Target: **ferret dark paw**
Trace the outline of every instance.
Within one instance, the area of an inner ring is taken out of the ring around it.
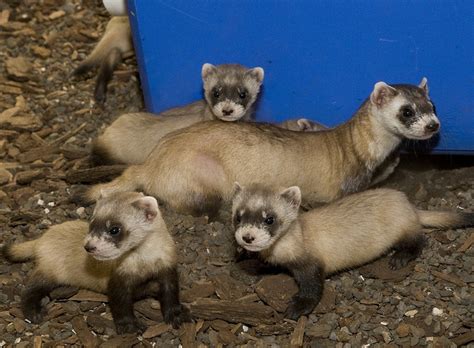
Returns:
[[[186,322],[190,322],[192,321],[192,317],[188,308],[182,305],[178,305],[170,308],[166,311],[163,313],[164,321],[168,324],[172,325],[172,327],[176,329],[180,327],[180,325]]]
[[[38,324],[42,322],[44,318],[43,312],[43,308],[40,306],[36,306],[28,308],[23,308],[23,313],[24,317],[34,324]]]
[[[115,322],[116,330],[117,334],[121,335],[124,334],[131,333],[142,332],[146,329],[146,325],[138,321],[137,319],[133,318],[125,318]]]
[[[310,314],[314,309],[318,302],[311,298],[305,298],[294,296],[288,306],[286,310],[284,315],[288,318],[293,320],[297,320],[301,316]]]
[[[402,251],[397,251],[390,257],[389,262],[389,267],[393,270],[397,270],[402,268],[408,265],[408,263],[414,259],[414,257],[412,254]]]

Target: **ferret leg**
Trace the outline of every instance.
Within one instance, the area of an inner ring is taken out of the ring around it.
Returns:
[[[129,281],[131,280],[115,275],[111,277],[108,286],[108,290],[109,304],[116,328],[116,332],[119,334],[129,333],[133,333],[144,329],[145,327],[141,324],[139,322],[135,316],[133,311],[134,297],[133,284]]]
[[[395,252],[391,257],[389,261],[390,267],[395,270],[401,268],[405,266],[411,261],[417,258],[421,254],[422,250],[426,243],[425,237],[421,233],[417,233],[405,237],[394,246]]]
[[[179,296],[179,278],[176,267],[174,268],[165,270],[157,276],[160,284],[160,295],[159,297],[162,314],[165,322],[171,324],[174,328],[178,328],[182,323],[191,321],[191,316],[188,309],[180,303]]]
[[[391,155],[376,169],[375,174],[371,182],[370,186],[373,186],[385,180],[394,172],[400,161],[400,156],[397,154],[395,157]]]
[[[60,284],[56,283],[40,272],[36,271],[31,277],[28,281],[25,289],[22,294],[21,299],[21,306],[24,316],[32,322],[35,323],[39,323],[43,320],[43,316],[41,304],[41,300],[48,295],[53,289],[57,288]]]
[[[122,55],[120,49],[114,47],[107,55],[107,56],[101,64],[99,69],[94,96],[96,101],[100,104],[104,103],[106,98],[107,88],[109,82],[112,78],[113,73],[118,64],[122,61]]]
[[[294,320],[297,320],[300,316],[310,314],[319,302],[322,296],[324,285],[324,281],[325,277],[323,268],[315,262],[311,260],[307,260],[304,262],[297,262],[290,265],[286,265],[293,275],[299,287],[298,293],[293,296],[284,316]]]

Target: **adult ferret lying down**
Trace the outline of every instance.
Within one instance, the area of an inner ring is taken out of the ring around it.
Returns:
[[[404,193],[390,189],[382,189],[370,190],[348,196],[322,207],[298,215],[301,199],[301,193],[299,187],[292,187],[282,190],[277,190],[261,185],[251,185],[247,188],[236,184],[235,195],[232,208],[236,239],[238,244],[249,251],[256,252],[267,262],[286,267],[293,275],[299,287],[298,293],[294,295],[286,311],[286,316],[296,320],[299,316],[311,313],[320,300],[326,275],[366,263],[393,249],[395,250],[390,260],[390,265],[394,270],[402,267],[421,254],[425,240],[421,231],[422,227],[447,228],[474,226],[474,213],[461,213],[418,210],[408,200]]]
[[[241,120],[250,121],[253,114],[253,106],[257,98],[264,76],[264,71],[261,67],[249,68],[236,64],[224,64],[216,66],[207,63],[202,66],[202,77],[205,99],[188,105],[171,109],[157,115],[149,113],[130,113],[122,115],[116,120],[94,141],[92,151],[92,159],[97,164],[121,163],[130,164],[140,164],[144,162],[162,137],[172,132],[205,120],[220,120],[229,122]]]
[[[283,187],[296,185],[301,188],[305,203],[328,202],[345,195],[365,189],[370,185],[374,173],[382,162],[397,149],[403,139],[429,139],[439,130],[439,123],[428,95],[426,79],[419,86],[407,85],[388,85],[383,82],[376,83],[370,96],[349,121],[331,130],[315,132],[296,132],[285,130],[269,124],[205,122],[200,123],[169,135],[162,139],[143,165],[131,166],[119,177],[109,183],[97,185],[89,189],[85,196],[86,200],[93,201],[99,197],[102,189],[108,192],[139,190],[156,197],[178,211],[196,215],[216,213],[223,201],[230,201],[233,190],[233,182],[237,181],[244,185],[260,183]]]
[[[33,258],[36,265],[29,278],[21,298],[21,305],[25,317],[37,324],[44,318],[40,300],[57,287],[66,285],[85,288],[107,294],[117,333],[133,332],[144,328],[133,313],[133,301],[146,297],[158,297],[164,321],[178,327],[182,322],[190,321],[189,310],[180,304],[176,252],[174,243],[162,217],[155,198],[135,192],[124,192],[101,198],[97,203],[90,225],[86,221],[75,220],[52,226],[40,237],[34,240],[8,245],[3,248],[4,255],[12,262],[23,262]]]

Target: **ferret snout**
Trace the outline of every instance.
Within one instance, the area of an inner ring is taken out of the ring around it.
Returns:
[[[251,244],[255,239],[254,237],[249,234],[245,234],[247,235],[242,236],[242,238],[244,241],[245,242],[249,244]]]
[[[433,121],[431,122],[425,126],[425,130],[430,133],[433,133],[438,131],[440,126],[439,122],[435,121]]]
[[[224,116],[228,116],[232,114],[234,110],[232,109],[223,109],[222,112]]]
[[[97,250],[96,246],[93,245],[89,242],[88,242],[84,245],[84,249],[89,253],[92,253]]]

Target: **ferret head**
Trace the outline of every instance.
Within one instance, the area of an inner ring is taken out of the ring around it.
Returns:
[[[135,192],[123,192],[121,193],[115,193],[108,196],[102,196],[97,202],[90,224],[89,234],[85,237],[84,247],[87,252],[96,259],[101,260],[109,260],[116,259],[138,246],[146,240],[147,236],[156,231],[158,219],[161,223],[162,218],[155,198]]]
[[[205,98],[213,113],[216,117],[224,121],[236,121],[243,117],[253,105],[259,92],[264,76],[264,70],[259,67],[248,69],[240,65],[234,64],[225,64],[217,66],[207,63],[202,66],[202,76],[204,87]]]
[[[440,124],[435,112],[433,103],[429,100],[428,91],[427,78],[423,78],[419,86],[409,85],[394,85],[390,86],[383,82],[377,82],[370,96],[371,112],[380,122],[386,129],[395,134],[410,139],[428,139],[438,132]]]
[[[299,187],[294,186],[280,191],[272,190],[268,188],[257,185],[253,185],[247,188],[240,186],[237,182],[235,184],[232,212],[232,217],[235,230],[235,237],[238,244],[249,251],[257,252],[262,251],[270,247],[287,231],[290,226],[298,217],[298,210],[301,203],[301,193]]]

